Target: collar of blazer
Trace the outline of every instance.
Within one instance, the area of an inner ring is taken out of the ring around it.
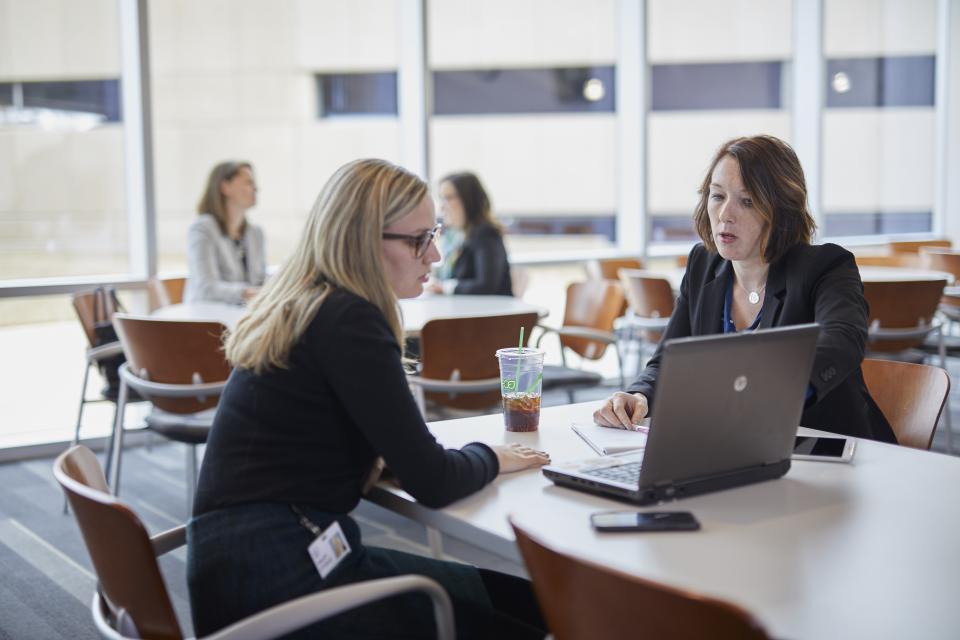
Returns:
[[[701,311],[697,320],[698,326],[698,335],[706,335],[720,332],[722,328],[722,316],[727,282],[733,275],[731,262],[722,258],[717,254],[712,254],[713,278],[704,285],[702,292],[702,302]],[[787,267],[786,255],[771,265],[768,273],[764,301],[761,310],[761,319],[758,329],[771,328],[779,315],[786,289]]]

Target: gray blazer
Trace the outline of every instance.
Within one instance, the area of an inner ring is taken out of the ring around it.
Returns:
[[[243,303],[243,291],[249,287],[262,285],[266,277],[265,243],[262,229],[248,222],[241,243],[242,249],[246,256],[248,270],[244,270],[241,252],[233,241],[221,232],[214,215],[204,213],[199,215],[188,231],[187,257],[189,269],[185,293],[185,302],[213,301],[239,304]]]

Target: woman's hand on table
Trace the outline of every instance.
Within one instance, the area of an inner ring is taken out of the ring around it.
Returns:
[[[603,406],[593,414],[594,422],[601,426],[624,429],[632,429],[642,421],[648,414],[648,400],[643,394],[633,393],[617,392],[607,399]]]
[[[502,445],[491,446],[496,455],[499,463],[499,472],[503,474],[541,466],[550,463],[549,454],[517,443]]]

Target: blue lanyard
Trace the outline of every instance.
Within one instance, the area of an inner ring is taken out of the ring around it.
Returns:
[[[732,317],[732,304],[733,282],[733,277],[732,273],[727,283],[723,313],[723,333],[736,333],[737,330]],[[762,305],[761,308],[751,325],[743,330],[750,331],[756,330],[759,325],[761,319]]]

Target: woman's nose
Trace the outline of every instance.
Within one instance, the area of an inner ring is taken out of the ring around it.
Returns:
[[[428,264],[439,262],[443,259],[439,249],[437,242],[435,240],[430,242],[430,245],[427,251],[424,255],[424,257]]]

